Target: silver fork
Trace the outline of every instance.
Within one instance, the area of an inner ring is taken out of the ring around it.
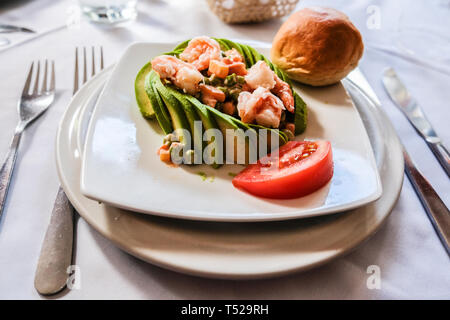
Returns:
[[[47,295],[55,294],[62,290],[67,284],[70,271],[70,266],[74,260],[73,250],[74,248],[74,238],[78,214],[72,206],[63,189],[60,187],[58,191],[51,217],[42,246],[40,255],[36,271],[34,284],[36,289],[40,294]],[[79,77],[78,48],[75,48],[75,55],[74,87],[73,94],[77,92],[79,88]],[[88,72],[86,47],[83,47],[83,71],[82,84],[86,83],[88,78]],[[94,76],[96,72],[95,57],[95,50],[92,46],[91,76]],[[103,49],[104,48],[100,47],[100,70],[104,69]]]
[[[44,113],[54,100],[55,94],[55,82],[54,61],[51,62],[51,69],[50,84],[48,84],[48,60],[45,61],[42,84],[40,85],[40,63],[38,60],[35,75],[34,87],[30,91],[33,74],[34,62],[31,65],[18,105],[19,121],[14,134],[7,157],[0,170],[0,219],[4,208],[6,199],[14,167],[21,135],[26,127]]]

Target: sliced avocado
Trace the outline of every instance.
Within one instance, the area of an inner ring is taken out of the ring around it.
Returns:
[[[245,57],[246,64],[248,68],[255,64],[256,62],[254,59],[252,54],[248,46],[241,44],[239,44],[242,49],[242,50],[244,53],[244,59]]]
[[[224,39],[216,38],[212,38],[218,42],[220,46],[222,51],[227,51],[231,49],[231,47],[224,41],[222,40]]]
[[[300,96],[293,90],[293,93],[295,101],[295,113],[294,118],[295,130],[295,134],[297,135],[302,133],[305,131],[307,124],[307,108],[306,104]]]
[[[155,88],[161,97],[166,107],[169,112],[173,128],[176,132],[180,142],[183,143],[188,143],[192,142],[185,136],[185,130],[189,131],[189,125],[184,111],[180,103],[168,90],[159,80],[159,79],[153,82]],[[179,129],[184,129],[182,130],[176,131]]]
[[[235,131],[241,128],[245,133],[249,128],[245,124],[231,116],[228,115],[208,106],[206,106],[209,111],[213,116],[218,126],[221,131],[224,138],[224,145],[227,148],[233,148],[234,155],[233,159],[226,159],[235,163],[242,163],[248,164],[252,160],[257,160],[255,159],[250,159],[250,140],[247,135],[244,140],[238,138],[235,132],[230,133],[229,129]],[[239,150],[243,150],[245,151],[244,155],[244,159],[239,159]],[[255,132],[255,136],[257,140],[257,132]],[[256,146],[251,146],[257,148],[257,144]],[[224,150],[229,152],[228,149]]]
[[[202,122],[203,127],[205,131],[205,132],[210,129],[217,129],[218,127],[216,122],[214,118],[208,110],[207,107],[194,97],[192,96],[187,95],[186,97],[187,99],[196,110],[196,111]],[[215,144],[216,143],[214,139],[208,143],[204,141],[203,146],[206,147],[211,144]],[[213,162],[212,166],[216,168],[220,166],[219,164]],[[210,148],[217,149],[214,145]]]
[[[207,106],[203,104],[198,100],[194,97],[189,95],[186,95],[186,99],[190,102],[192,106],[194,106],[199,117],[202,122],[204,129],[205,130],[217,128],[217,124],[214,119],[211,115],[206,107]]]
[[[195,106],[193,106],[187,98],[188,95],[181,93],[175,89],[171,87],[166,87],[168,92],[174,96],[178,100],[184,111],[187,119],[192,137],[192,149],[196,151],[195,155],[199,156],[202,151],[203,141],[203,133],[202,126],[203,122],[197,112]]]
[[[241,47],[236,43],[230,40],[221,38],[219,40],[223,43],[229,47],[229,49],[235,48],[243,57],[244,55],[244,54]]]
[[[158,74],[152,70],[145,78],[145,85],[144,85],[147,96],[153,107],[155,114],[157,120],[161,128],[165,134],[171,133],[173,130],[170,117],[166,108],[159,94],[155,89],[154,84],[156,81],[160,82]]]
[[[195,129],[194,124],[195,121],[200,121],[200,117],[198,115],[196,111],[190,103],[186,98],[186,96],[175,89],[171,87],[167,86],[166,87],[167,91],[171,94],[178,100],[182,107],[185,113],[191,132],[194,132]]]
[[[147,94],[145,87],[145,80],[148,74],[152,71],[152,66],[150,61],[143,67],[141,69],[138,73],[135,80],[135,94],[137,103],[142,114],[146,119],[151,119],[155,118],[155,112],[152,103]]]
[[[260,54],[257,50],[250,46],[246,46],[251,54],[253,58],[255,64],[257,61],[264,60],[263,57],[264,59],[263,55]]]
[[[181,43],[174,48],[174,51],[183,50],[186,48],[191,39],[187,39],[189,40],[186,40]]]

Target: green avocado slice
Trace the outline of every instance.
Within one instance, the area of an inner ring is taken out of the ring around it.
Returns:
[[[222,51],[227,51],[231,49],[231,47],[224,41],[222,40],[224,39],[216,38],[212,38],[218,42],[220,46]]]
[[[140,110],[143,116],[148,119],[152,119],[155,118],[155,113],[152,102],[149,98],[146,91],[145,86],[145,80],[148,74],[152,71],[152,66],[150,61],[143,67],[141,69],[138,73],[135,80],[135,90],[136,100]]]
[[[218,126],[214,118],[208,110],[206,105],[203,104],[198,100],[195,97],[187,95],[186,98],[196,110],[196,111],[202,122],[203,127],[205,131],[205,132],[210,129],[216,129],[219,127]],[[211,140],[213,141],[203,143],[203,147],[206,147],[211,144],[215,144],[216,143],[214,139]],[[211,165],[215,168],[221,167],[218,163],[214,163]],[[210,146],[214,149],[216,148],[214,145]]]
[[[169,134],[173,131],[170,116],[159,94],[155,88],[154,85],[155,82],[158,81],[160,82],[158,74],[152,70],[145,78],[145,86],[144,84],[146,94],[152,105],[155,113],[156,118],[161,128],[165,134]]]
[[[223,43],[229,47],[229,49],[235,48],[242,56],[244,56],[244,52],[243,52],[241,47],[236,43],[230,40],[222,38],[221,38],[217,40],[219,40]]]
[[[252,54],[247,46],[243,44],[238,44],[241,48],[244,54],[244,57],[246,62],[247,68],[249,68],[256,63],[256,60],[255,62]]]
[[[254,62],[255,63],[261,60],[264,60],[264,56],[261,54],[256,50],[250,46],[246,46],[251,54],[253,58]]]
[[[191,146],[193,150],[195,150],[196,154],[202,152],[203,146],[203,133],[202,126],[198,123],[204,124],[200,117],[195,108],[186,97],[187,95],[181,93],[175,89],[171,87],[166,87],[168,92],[174,96],[179,102],[185,113],[187,121],[189,125],[193,145]]]
[[[153,82],[156,89],[163,101],[169,112],[173,128],[177,133],[178,138],[181,143],[191,143],[190,138],[188,142],[189,137],[185,136],[185,130],[190,131],[188,122],[184,111],[180,103],[168,90],[159,80],[159,77],[158,80]],[[184,129],[178,131],[178,129]]]
[[[295,101],[295,113],[294,118],[295,130],[295,134],[297,135],[302,133],[305,131],[307,124],[307,106],[306,104],[300,96],[293,90],[293,93]]]

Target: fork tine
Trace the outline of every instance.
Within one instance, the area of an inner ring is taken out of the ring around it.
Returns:
[[[83,58],[84,62],[83,71],[83,84],[86,83],[87,79],[87,62],[86,51],[86,47],[83,47]]]
[[[73,94],[75,94],[78,90],[79,83],[78,64],[78,47],[76,47],[75,50],[75,66],[74,77]]]
[[[36,76],[33,92],[33,94],[37,94],[38,92],[39,83],[40,71],[40,61],[38,61],[37,65]]]
[[[95,53],[94,46],[92,46],[92,71],[91,76],[94,76],[95,74]]]
[[[100,46],[100,52],[101,58],[100,65],[100,69],[103,70],[104,66],[103,50],[103,48],[104,47]]]
[[[45,63],[44,70],[44,74],[43,83],[41,89],[42,92],[47,92],[47,73],[48,65],[48,61],[46,58]]]
[[[30,87],[31,79],[33,71],[34,63],[33,61],[32,64],[31,64],[27,78],[22,92],[22,96],[27,95],[28,95]]]
[[[52,92],[55,90],[55,64],[53,59],[52,62],[52,68],[51,73],[50,86],[49,91]]]

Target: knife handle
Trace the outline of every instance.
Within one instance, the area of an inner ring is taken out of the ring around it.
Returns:
[[[415,190],[426,212],[448,255],[450,256],[450,211],[431,185],[428,181],[415,166],[405,149],[403,153],[405,161],[405,171]]]
[[[434,143],[432,142],[427,142],[430,148],[436,157],[448,176],[449,178],[450,176],[450,154],[449,152],[441,142]]]
[[[74,210],[63,189],[60,187],[57,195],[51,217],[50,223],[46,232],[41,251],[35,276],[35,287],[40,294],[47,295],[56,293],[63,289],[66,285],[68,277],[67,269],[71,264],[72,260],[74,215]]]

